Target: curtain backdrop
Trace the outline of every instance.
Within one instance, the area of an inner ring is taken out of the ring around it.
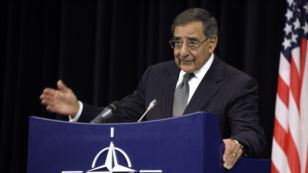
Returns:
[[[144,71],[150,64],[173,59],[172,50],[167,42],[171,37],[170,28],[172,21],[177,14],[189,7],[199,7],[206,8],[217,18],[219,26],[219,43],[216,53],[226,62],[248,73],[257,79],[259,83],[260,99],[260,111],[261,123],[265,130],[268,144],[266,157],[270,156],[278,64],[280,47],[282,40],[285,6],[285,2],[278,0],[136,0],[45,0],[38,1],[25,0],[3,0],[0,5],[1,16],[0,61],[0,170],[7,172],[16,173],[26,172],[28,116],[33,115],[55,119],[60,119],[60,116],[46,112],[40,104],[39,95],[46,86],[55,87],[57,79],[62,79],[77,94],[78,98],[84,102],[96,105],[106,105],[131,93],[135,88]]]

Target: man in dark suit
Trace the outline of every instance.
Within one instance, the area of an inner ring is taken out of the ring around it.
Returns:
[[[175,61],[165,62],[151,66],[147,69],[134,93],[122,99],[118,111],[109,121],[112,122],[118,122],[137,121],[144,112],[152,100],[156,99],[158,103],[154,108],[147,113],[146,120],[151,120],[165,118],[200,111],[212,112],[216,113],[219,119],[221,134],[224,139],[225,147],[223,158],[225,168],[231,169],[236,162],[243,154],[254,157],[261,156],[264,150],[265,142],[263,129],[259,126],[258,107],[257,101],[258,97],[256,80],[244,73],[224,63],[213,53],[216,47],[218,39],[217,34],[217,23],[214,17],[210,13],[203,9],[196,8],[194,9],[189,9],[179,14],[174,21],[172,27],[173,38],[170,42],[171,46],[174,50]],[[47,110],[70,116],[71,121],[81,121],[86,122],[92,119],[101,112],[103,108],[93,106],[82,103],[78,100],[76,96],[62,81],[57,81],[58,89],[46,88],[41,95],[42,104],[46,105]]]

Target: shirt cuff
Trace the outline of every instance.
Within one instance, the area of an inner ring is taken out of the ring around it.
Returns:
[[[80,101],[78,101],[79,107],[78,113],[73,117],[70,115],[69,116],[69,122],[77,122],[79,119],[81,115],[81,113],[83,109],[83,103]]]

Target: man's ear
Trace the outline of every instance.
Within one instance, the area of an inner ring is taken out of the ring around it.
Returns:
[[[209,38],[209,53],[213,53],[216,47],[218,42],[218,38],[217,35],[215,35]]]

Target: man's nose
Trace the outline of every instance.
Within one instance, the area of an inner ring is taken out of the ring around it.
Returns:
[[[189,47],[188,49],[187,44],[183,44],[180,49],[179,51],[180,55],[180,57],[185,57],[189,55]]]

